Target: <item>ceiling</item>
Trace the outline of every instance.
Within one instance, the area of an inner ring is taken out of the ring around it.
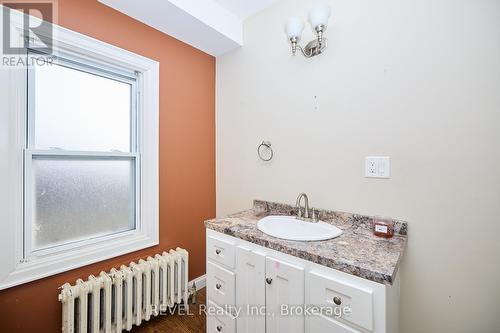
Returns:
[[[278,0],[214,0],[219,4],[243,20],[270,6],[270,5]]]
[[[236,49],[243,45],[243,21],[247,18],[266,8],[277,0],[140,0],[97,0],[100,2],[152,27],[180,40],[213,56],[218,56]]]

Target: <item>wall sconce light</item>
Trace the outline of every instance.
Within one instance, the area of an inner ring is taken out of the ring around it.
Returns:
[[[292,49],[292,54],[295,55],[298,48],[307,59],[323,53],[327,46],[327,40],[324,35],[331,12],[330,6],[322,4],[320,4],[313,7],[309,13],[309,22],[313,30],[317,34],[317,39],[310,42],[303,48],[298,44],[300,40],[304,26],[304,22],[299,18],[293,17],[288,20],[285,27],[286,34],[290,41]]]

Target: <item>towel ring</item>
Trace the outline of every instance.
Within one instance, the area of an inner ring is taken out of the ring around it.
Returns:
[[[258,146],[257,150],[259,158],[263,161],[267,162],[272,160],[273,156],[274,155],[273,150],[271,147],[271,142],[267,141],[264,141]],[[270,152],[270,156],[266,158],[267,157],[263,157],[261,150],[263,147],[267,148]]]

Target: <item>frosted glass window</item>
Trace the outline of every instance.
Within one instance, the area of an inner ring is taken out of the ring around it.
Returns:
[[[68,243],[135,229],[135,161],[131,159],[106,159],[69,157],[71,158],[34,157],[32,167],[34,183],[32,195],[33,200],[32,243],[32,251]]]
[[[34,110],[31,114],[33,125],[34,149],[46,149],[54,147],[75,151],[104,151],[117,150],[125,152],[131,151],[131,120],[132,84],[64,66],[53,64],[54,65],[33,66],[32,101]]]
[[[140,169],[135,121],[138,112],[134,96],[137,91],[137,83],[132,71],[116,72],[110,67],[99,67],[83,58],[59,58],[51,65],[34,62],[27,72],[28,104],[26,156],[25,209],[25,251],[27,256],[54,253],[91,243],[105,242],[114,235],[118,238],[124,232],[138,229],[136,209],[138,203],[140,180],[136,178],[136,170]]]

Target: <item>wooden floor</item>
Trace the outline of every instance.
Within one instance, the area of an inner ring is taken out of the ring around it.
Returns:
[[[148,322],[144,322],[139,326],[133,328],[131,332],[136,333],[205,333],[206,329],[206,318],[204,313],[200,313],[200,304],[205,304],[206,300],[206,288],[197,291],[196,304],[189,304],[189,315],[181,311],[181,309],[177,309],[170,314],[161,315],[152,319]]]

